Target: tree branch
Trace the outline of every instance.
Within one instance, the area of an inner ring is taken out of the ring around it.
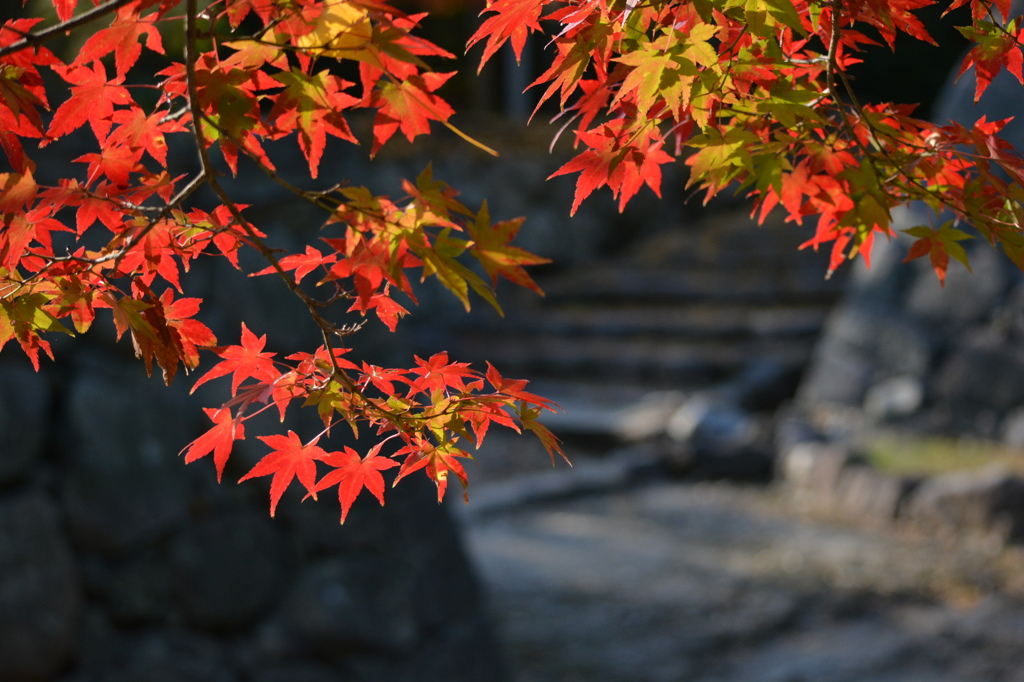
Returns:
[[[319,327],[334,375],[343,383],[350,392],[363,398],[368,406],[372,406],[393,424],[397,422],[397,416],[369,400],[337,363],[332,335],[336,327],[321,315],[318,302],[301,289],[297,282],[284,270],[279,261],[264,241],[257,235],[255,230],[217,180],[202,131],[202,124],[205,119],[199,101],[196,75],[197,45],[198,32],[196,18],[198,13],[197,0],[186,0],[186,26],[185,59],[187,86],[193,129],[202,168],[208,184],[244,231],[254,246],[291,291],[305,304],[315,324]]]
[[[136,0],[112,0],[104,4],[96,7],[78,16],[50,27],[39,32],[27,34],[22,40],[0,49],[0,58],[40,44],[111,13]]]

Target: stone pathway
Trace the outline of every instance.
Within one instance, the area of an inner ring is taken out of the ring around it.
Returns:
[[[503,484],[507,503],[509,483],[479,486],[477,511],[463,514],[468,545],[490,595],[490,605],[518,682],[821,682],[979,682],[1024,681],[1024,553],[1017,549],[1001,550],[983,537],[964,537],[946,545],[908,529],[885,530],[841,525],[796,509],[776,488],[672,481],[654,475],[632,485],[614,485],[615,477],[605,475],[606,490],[591,485],[589,494],[509,506],[486,504]]]

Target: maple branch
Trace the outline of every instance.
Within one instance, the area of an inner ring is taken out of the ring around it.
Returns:
[[[111,13],[136,0],[112,0],[107,3],[96,7],[68,20],[45,29],[37,33],[26,34],[22,40],[0,49],[0,58],[20,51],[32,46],[40,44]]]
[[[158,214],[152,217],[144,227],[127,239],[121,248],[99,257],[93,258],[72,255],[48,257],[46,263],[37,271],[17,284],[12,292],[5,292],[4,296],[15,295],[25,287],[46,274],[54,266],[63,262],[74,262],[86,264],[92,266],[115,260],[115,269],[119,264],[121,259],[164,219],[202,185],[206,178],[206,174],[203,170],[183,188],[163,207],[130,207],[141,212],[159,210]],[[113,287],[113,282],[104,276],[105,280]]]
[[[842,5],[842,0],[832,0],[831,32],[828,50],[826,58],[827,59],[826,80],[829,93],[838,104],[838,96],[836,92],[835,81],[835,74],[838,68],[837,59],[838,48],[840,40],[840,24]]]
[[[159,213],[155,216],[138,232],[130,237],[117,256],[117,265],[129,250],[155,228],[157,224],[166,218],[174,208],[178,207],[205,182],[208,176],[207,170],[204,168],[162,208]]]
[[[202,123],[205,117],[201,109],[198,93],[196,73],[196,49],[198,32],[196,23],[197,11],[197,0],[186,0],[186,26],[185,59],[187,87],[193,127],[200,162],[208,184],[248,236],[255,247],[292,292],[305,304],[315,324],[319,327],[333,372],[349,391],[363,399],[367,405],[371,405],[394,424],[399,416],[373,403],[364,394],[338,365],[333,341],[331,337],[336,327],[320,314],[319,303],[305,292],[283,268],[273,252],[257,234],[255,230],[217,180],[202,131]]]

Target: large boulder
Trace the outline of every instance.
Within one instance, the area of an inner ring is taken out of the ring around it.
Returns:
[[[6,682],[34,682],[53,678],[69,661],[78,648],[79,626],[84,600],[72,548],[63,529],[58,507],[49,495],[37,490],[7,496],[0,500],[0,678]]]

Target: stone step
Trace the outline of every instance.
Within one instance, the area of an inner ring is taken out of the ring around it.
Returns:
[[[802,367],[810,360],[814,338],[749,340],[724,343],[715,340],[689,341],[676,338],[620,338],[601,336],[569,337],[548,334],[528,335],[505,334],[501,336],[484,334],[476,337],[463,337],[457,341],[457,358],[474,362],[490,361],[508,376],[561,378],[598,377],[608,381],[627,381],[657,387],[699,387],[728,379],[755,358],[795,368]]]
[[[799,249],[805,235],[794,240],[793,234],[776,231],[749,230],[732,231],[721,234],[706,230],[700,232],[661,236],[639,245],[629,251],[623,261],[632,265],[682,268],[703,265],[713,265],[726,269],[745,268],[771,269],[805,267],[824,273],[828,265],[828,253],[824,251],[817,252]]]
[[[792,302],[829,304],[837,300],[842,291],[842,282],[823,279],[822,273],[800,269],[771,272],[751,270],[731,271],[709,267],[693,268],[685,270],[657,269],[641,269],[625,266],[612,265],[591,268],[544,279],[541,284],[550,303],[570,301],[597,301],[604,304],[623,303],[671,303],[696,300],[719,303],[736,302],[783,304]]]
[[[464,335],[477,336],[483,334],[503,334],[512,329],[519,333],[573,336],[648,337],[672,336],[682,339],[723,339],[805,337],[819,332],[830,310],[830,306],[819,303],[804,305],[754,305],[742,303],[726,303],[717,305],[705,302],[687,303],[676,305],[630,304],[619,301],[613,305],[600,306],[577,304],[539,305],[510,312],[509,317],[485,326],[477,325],[463,330]]]

